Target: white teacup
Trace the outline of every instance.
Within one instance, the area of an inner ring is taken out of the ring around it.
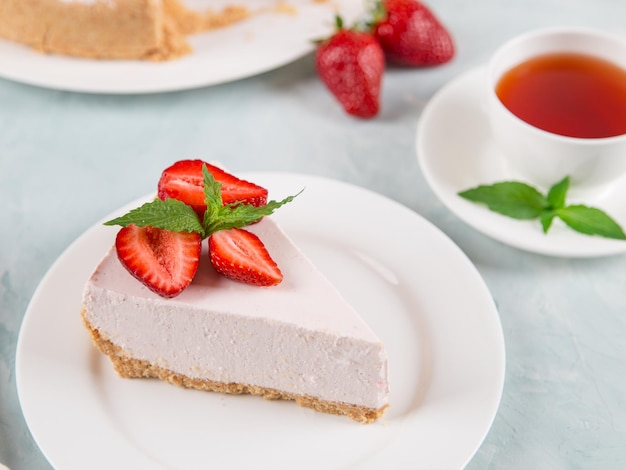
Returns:
[[[527,33],[508,41],[495,52],[488,65],[488,109],[495,141],[514,172],[529,182],[546,189],[566,176],[570,176],[571,191],[576,194],[585,194],[606,189],[626,173],[626,134],[611,137],[593,138],[569,137],[545,131],[520,119],[505,107],[496,94],[496,87],[503,74],[515,66],[538,55],[563,52],[586,54],[607,60],[626,70],[626,42],[608,34],[582,28],[551,28]]]

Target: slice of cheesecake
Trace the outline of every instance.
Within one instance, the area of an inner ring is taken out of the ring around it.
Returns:
[[[380,417],[388,405],[389,392],[386,354],[380,340],[332,285],[297,248],[271,218],[266,217],[258,223],[245,228],[262,240],[285,276],[282,283],[274,287],[257,287],[234,281],[219,275],[210,264],[207,252],[203,253],[197,275],[187,289],[173,299],[162,298],[133,278],[120,263],[113,248],[104,258],[87,282],[84,293],[82,316],[96,346],[110,357],[117,372],[124,377],[155,377],[185,387],[229,393],[250,393],[273,399],[291,399],[303,406],[329,413],[346,415],[360,422],[370,422]]]

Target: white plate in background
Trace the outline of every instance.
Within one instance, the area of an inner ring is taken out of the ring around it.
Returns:
[[[357,18],[363,11],[364,5],[361,0],[335,0],[331,2],[317,2],[309,0],[289,0],[288,4],[295,7],[295,14],[278,12],[274,9],[225,28],[188,36],[194,53],[176,60],[161,62],[122,60],[95,60],[43,54],[23,45],[0,39],[0,77],[47,88],[81,92],[121,94],[173,91],[218,84],[244,78],[274,69],[300,58],[313,50],[314,46],[313,40],[328,36],[334,28],[334,17],[337,11],[347,19]]]

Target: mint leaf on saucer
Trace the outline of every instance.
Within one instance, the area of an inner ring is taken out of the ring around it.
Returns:
[[[613,239],[626,240],[626,235],[620,225],[606,213],[599,209],[579,204],[566,206],[566,198],[569,187],[569,177],[565,177],[551,187],[545,196],[535,188],[525,183],[513,181],[502,182],[489,185],[482,185],[457,193],[462,197],[470,201],[486,205],[490,210],[515,219],[539,219],[542,226],[543,232],[547,234],[555,217],[561,219],[568,227],[582,234],[599,236]]]
[[[583,205],[571,205],[557,210],[556,215],[571,228],[581,233],[592,235],[599,235],[604,237],[617,239],[626,240],[626,235],[620,226],[614,220],[601,210]]]
[[[569,177],[565,177],[559,182],[555,184],[549,189],[547,197],[548,202],[553,209],[559,209],[565,207],[566,197],[567,192],[569,189]]]
[[[550,228],[553,221],[556,215],[554,212],[550,211],[546,211],[539,216],[542,227],[544,233],[547,233]]]
[[[485,204],[491,210],[510,217],[518,219],[534,219],[540,216],[549,206],[548,201],[538,190],[524,183],[511,181],[498,183],[491,185],[482,185],[475,188],[460,192],[460,196],[471,201]]]

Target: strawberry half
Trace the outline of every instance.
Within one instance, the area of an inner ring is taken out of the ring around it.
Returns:
[[[123,266],[137,279],[160,296],[170,298],[179,294],[190,284],[198,268],[201,249],[201,237],[198,233],[176,232],[150,227],[139,227],[132,224],[123,228],[118,232],[115,245],[118,257]]]
[[[373,33],[385,52],[385,56],[390,63],[407,66],[430,66],[442,64],[452,59],[455,53],[454,43],[450,34],[428,7],[416,0],[382,0],[379,11],[374,14],[382,18],[376,19]]]
[[[322,81],[343,107],[348,114],[362,118],[372,118],[378,114],[380,105],[380,94],[382,78],[385,66],[384,54],[380,45],[370,33],[343,28],[341,18],[337,17],[337,30],[330,38],[320,43],[316,49],[315,63],[317,72]]]
[[[217,271],[225,276],[238,281],[259,286],[272,286],[280,283],[283,278],[281,271],[271,257],[260,239],[254,234],[243,229],[236,228],[213,233],[209,238],[209,254],[211,262]]]
[[[239,178],[201,160],[180,160],[164,170],[158,183],[158,197],[162,200],[173,198],[181,201],[189,205],[202,217],[206,208],[204,201],[204,192],[202,166],[206,165],[208,170],[218,182],[222,184],[222,200],[224,204],[239,202],[256,206],[266,205],[268,192],[265,188]]]

